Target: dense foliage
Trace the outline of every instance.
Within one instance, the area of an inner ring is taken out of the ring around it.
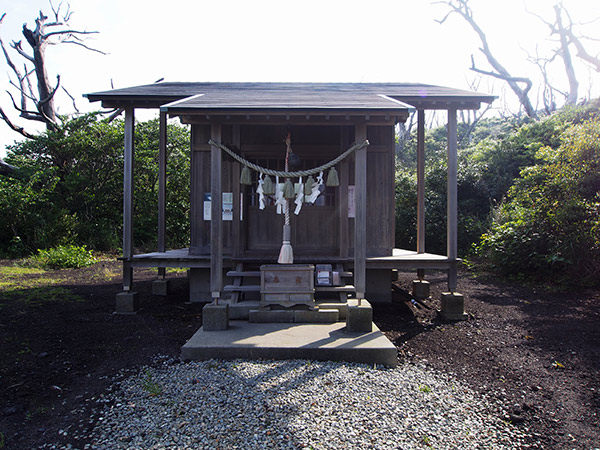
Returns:
[[[493,119],[482,121],[467,138],[459,129],[459,142],[469,142],[459,148],[458,189],[458,236],[459,256],[472,256],[475,248],[479,263],[510,276],[580,283],[598,283],[597,275],[600,271],[600,120],[599,101],[582,106],[565,108],[538,121],[529,121]],[[446,132],[443,128],[428,131],[426,139],[426,251],[445,254],[446,192]],[[416,186],[415,137],[401,147],[396,177],[396,245],[405,248],[416,249]]]
[[[19,256],[59,245],[85,245],[96,250],[112,250],[120,248],[122,228],[123,121],[107,122],[93,113],[66,121],[59,129],[42,133],[36,139],[24,141],[9,147],[6,161],[20,168],[17,177],[0,177],[0,253],[10,256]],[[136,225],[135,245],[140,248],[152,248],[156,245],[157,203],[159,125],[157,119],[135,125],[135,162],[134,221]],[[189,134],[187,129],[174,125],[168,125],[167,210],[167,227],[170,245],[186,246],[189,234]]]

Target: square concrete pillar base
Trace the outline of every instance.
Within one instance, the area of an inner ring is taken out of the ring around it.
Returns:
[[[132,314],[136,313],[139,309],[140,305],[140,297],[138,293],[133,291],[124,291],[116,294],[116,305],[115,312],[118,314]]]
[[[170,280],[164,279],[158,279],[153,281],[152,286],[152,293],[153,295],[164,296],[168,295],[170,292],[171,283]]]
[[[464,297],[462,294],[454,292],[445,292],[441,294],[441,313],[444,318],[448,320],[466,320],[468,317],[464,309]]]
[[[430,282],[423,280],[413,280],[412,285],[412,295],[417,299],[426,299],[430,297]]]
[[[346,330],[350,332],[372,332],[372,319],[373,317],[372,308],[369,302],[363,299],[361,302],[360,307],[357,299],[349,299],[348,304],[346,323]]]
[[[208,304],[203,307],[203,331],[221,331],[229,329],[229,304],[221,304],[217,305],[213,304]]]

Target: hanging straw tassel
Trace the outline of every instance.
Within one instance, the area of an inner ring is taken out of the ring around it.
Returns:
[[[284,198],[288,199],[292,199],[295,198],[294,186],[290,180],[291,179],[286,179],[285,183],[283,187],[283,194]]]
[[[339,178],[336,170],[335,167],[332,167],[328,175],[327,181],[326,182],[326,186],[331,187],[335,187],[339,186]]]
[[[263,191],[264,195],[273,195],[275,194],[275,190],[272,181],[268,175],[266,175],[264,179],[263,187]]]
[[[315,182],[313,177],[311,176],[309,176],[304,186],[304,194],[307,195],[311,195],[312,193],[312,186],[314,183]]]
[[[244,165],[240,177],[240,184],[245,185],[250,185],[252,184],[250,171],[248,167]]]
[[[283,241],[278,260],[278,264],[293,264],[293,249],[291,245],[291,227],[289,224],[289,212],[286,208],[286,223],[283,228]]]

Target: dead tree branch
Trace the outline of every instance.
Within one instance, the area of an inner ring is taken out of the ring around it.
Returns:
[[[529,117],[537,118],[536,112],[529,99],[528,94],[532,86],[532,81],[525,77],[518,77],[512,76],[506,68],[497,60],[492,52],[485,33],[474,19],[473,13],[468,3],[469,0],[449,0],[434,2],[434,4],[442,4],[449,7],[450,11],[440,20],[436,21],[442,25],[451,15],[456,14],[460,16],[468,23],[478,36],[481,42],[480,52],[485,56],[493,71],[487,71],[478,69],[475,65],[473,57],[471,70],[481,74],[491,76],[505,81],[518,98],[520,103]],[[525,84],[524,88],[520,84]]]
[[[52,130],[56,129],[60,122],[54,103],[56,94],[60,87],[60,75],[57,75],[56,85],[52,87],[48,73],[45,52],[48,45],[69,44],[74,44],[94,52],[105,53],[84,43],[84,38],[99,32],[70,28],[69,21],[73,14],[67,2],[65,11],[62,1],[57,7],[50,1],[53,18],[51,20],[40,10],[33,29],[29,28],[26,22],[23,26],[22,33],[25,41],[30,49],[26,51],[22,40],[13,41],[10,47],[21,57],[25,59],[24,72],[20,71],[12,60],[7,48],[0,37],[0,44],[4,57],[13,75],[9,82],[17,91],[20,97],[19,107],[13,96],[9,93],[13,105],[23,119],[44,122],[47,129]],[[0,118],[6,122],[9,127],[26,137],[33,136],[21,127],[15,126],[3,110]],[[34,92],[33,83],[31,78],[34,74],[37,92]],[[76,110],[74,98],[63,88],[64,92],[70,97]],[[0,18],[0,24],[7,15],[3,14]],[[33,103],[34,108],[28,106],[29,102]]]

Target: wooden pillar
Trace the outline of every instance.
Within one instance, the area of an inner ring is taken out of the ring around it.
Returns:
[[[417,140],[417,253],[425,253],[425,110],[419,108],[418,113]]]
[[[235,163],[233,166],[232,182],[233,200],[233,210],[232,233],[233,242],[232,243],[232,254],[234,258],[241,255],[245,247],[244,243],[242,221],[242,214],[241,212],[243,207],[241,193],[242,195],[242,189],[239,181],[241,173],[241,164]],[[232,126],[232,144],[239,149],[241,146],[241,132],[239,123]]]
[[[365,298],[366,286],[366,264],[367,232],[366,228],[367,200],[367,147],[355,151],[355,228],[354,251],[354,280],[356,291],[356,295],[359,300]],[[357,124],[355,131],[355,139],[357,143],[363,143],[367,138],[367,124]]]
[[[349,167],[348,160],[346,157],[339,165],[339,175],[340,185],[338,190],[339,206],[339,237],[338,241],[339,251],[339,256],[343,258],[348,257],[349,238],[348,221],[348,203]],[[350,127],[344,126],[340,126],[340,140],[341,144],[340,153],[344,151],[350,146],[349,137]]]
[[[447,254],[448,258],[451,262],[455,262],[457,258],[457,112],[456,108],[448,109],[448,149],[447,198]],[[455,292],[457,283],[456,263],[454,263],[448,273],[448,288],[450,292]]]
[[[130,260],[133,255],[133,185],[134,163],[134,107],[129,107],[125,109],[124,150],[124,173],[123,196],[123,291],[131,291],[133,280],[133,273]]]
[[[222,155],[221,150],[217,147],[211,145],[211,277],[210,281],[212,297],[217,304],[222,291],[223,245],[222,201]],[[211,126],[211,138],[214,142],[221,143],[221,125],[213,123]]]
[[[167,135],[167,113],[161,111],[159,118],[159,156],[158,160],[159,166],[158,203],[158,252],[166,252],[166,169],[167,159],[166,155]],[[165,278],[165,268],[159,268],[158,271],[159,277]]]

